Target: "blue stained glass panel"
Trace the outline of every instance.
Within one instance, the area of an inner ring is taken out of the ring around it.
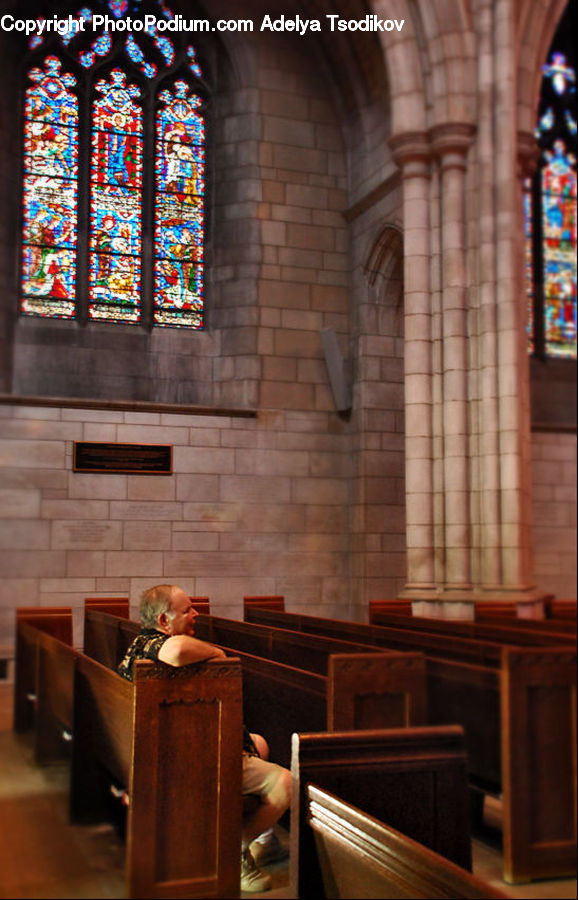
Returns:
[[[162,258],[182,258],[186,256],[197,261],[201,261],[203,256],[203,207],[201,198],[187,198],[190,202],[184,204],[171,195],[159,195],[157,199],[157,215],[159,238],[157,249],[157,255]]]
[[[166,36],[156,36],[154,41],[155,45],[163,55],[166,64],[170,66],[174,62],[175,56],[175,49],[171,41]]]
[[[94,188],[91,215],[91,229],[90,245],[93,250],[106,252],[139,254],[141,244],[140,197],[136,192],[120,188],[103,188],[99,186]]]
[[[23,211],[22,300],[22,314],[69,318],[74,316],[76,239],[77,235],[77,203],[78,103],[72,89],[77,82],[73,75],[61,72],[61,61],[51,55],[44,62],[44,68],[33,68],[29,73],[30,85],[26,93],[25,110]]]
[[[77,234],[76,223],[76,188],[73,182],[61,182],[55,189],[53,184],[37,176],[26,176],[24,186],[24,217],[23,236],[25,242],[48,247],[75,247]]]
[[[108,0],[108,5],[110,10],[117,19],[125,15],[128,10],[128,0]]]
[[[78,152],[78,137],[76,128],[56,126],[48,122],[33,120],[28,123],[24,141],[24,164],[25,172],[66,179],[76,178],[77,174]]]
[[[533,354],[535,347],[535,339],[534,330],[535,326],[534,317],[534,286],[533,263],[533,237],[531,183],[529,179],[525,183],[524,198],[525,251],[526,286],[527,302],[527,326],[528,352]]]
[[[140,188],[142,177],[142,140],[139,134],[129,134],[111,130],[106,132],[100,131],[93,134],[93,142],[94,182],[98,184],[114,184]]]
[[[176,81],[172,91],[164,90],[160,96],[161,105],[157,121],[155,256],[155,324],[202,328],[203,294],[204,196],[205,185],[204,172],[204,120],[198,111],[201,101],[183,81]]]
[[[90,272],[92,287],[91,295],[98,301],[91,304],[90,309],[91,318],[123,320],[137,322],[140,318],[139,302],[140,298],[140,261],[132,255],[115,255],[102,252],[97,254],[91,254]]]
[[[75,252],[58,247],[25,245],[23,249],[23,268],[22,281],[24,297],[21,310],[26,314],[53,317],[73,317],[75,310]]]
[[[117,68],[110,73],[110,79],[97,82],[96,89],[102,96],[93,104],[93,128],[90,261],[89,314],[91,318],[132,323],[140,321],[140,260],[142,245],[142,111],[136,100],[141,93],[135,85],[127,84],[126,74]]]
[[[547,153],[548,163],[542,171],[543,228],[544,240],[544,277],[545,307],[544,311],[546,351],[550,357],[574,358],[576,354],[576,173],[573,168],[573,161],[562,140],[556,140],[553,152]]]

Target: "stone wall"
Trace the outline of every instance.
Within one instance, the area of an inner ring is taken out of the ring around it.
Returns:
[[[142,412],[0,405],[0,647],[11,645],[15,606],[68,604],[76,608],[75,639],[81,641],[81,606],[86,596],[129,596],[134,607],[143,588],[162,582],[177,582],[192,595],[209,596],[214,613],[241,618],[243,594],[284,594],[289,609],[347,618],[353,614],[348,575],[348,435],[339,418],[324,413],[274,412],[253,417]],[[76,440],[172,444],[174,472],[168,476],[73,473],[72,444]]]
[[[576,599],[577,587],[576,540],[576,434],[550,432],[540,433],[533,432],[532,442],[534,575],[539,588],[562,599]]]

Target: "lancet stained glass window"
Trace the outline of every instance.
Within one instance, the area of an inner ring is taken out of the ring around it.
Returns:
[[[22,315],[151,326],[203,328],[204,297],[205,193],[205,111],[209,92],[194,48],[187,43],[187,36],[171,31],[169,38],[143,17],[175,18],[164,2],[153,0],[91,0],[90,6],[55,9],[60,19],[69,14],[81,25],[61,35],[53,31],[31,39],[25,99],[21,308]],[[116,21],[126,16],[143,21],[140,30],[93,28],[96,14]]]
[[[74,316],[76,271],[75,256],[77,233],[78,101],[72,90],[77,81],[72,74],[62,72],[60,60],[53,56],[48,56],[43,67],[33,67],[29,73],[31,85],[26,93],[25,110],[23,234],[22,287],[22,309],[25,314],[50,317],[69,318]]]
[[[565,53],[556,47],[570,25],[563,19],[543,72],[543,79],[536,135],[540,149],[539,167],[535,177],[527,180],[525,198],[526,263],[528,307],[528,350],[536,356],[549,358],[576,359],[577,306],[576,301],[576,71]]]

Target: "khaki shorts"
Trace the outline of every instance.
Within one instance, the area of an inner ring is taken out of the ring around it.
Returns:
[[[244,796],[249,794],[261,796],[266,796],[272,791],[280,776],[285,770],[281,766],[264,760],[259,757],[243,753],[242,786],[242,792]]]

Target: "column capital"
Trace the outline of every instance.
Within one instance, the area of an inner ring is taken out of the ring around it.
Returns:
[[[466,169],[466,155],[471,145],[476,129],[473,124],[464,122],[447,122],[433,127],[428,131],[433,151],[440,160],[442,168],[456,167]]]
[[[401,169],[403,178],[428,175],[429,170],[429,164],[431,160],[431,148],[426,132],[403,132],[390,137],[388,141],[395,162]]]

